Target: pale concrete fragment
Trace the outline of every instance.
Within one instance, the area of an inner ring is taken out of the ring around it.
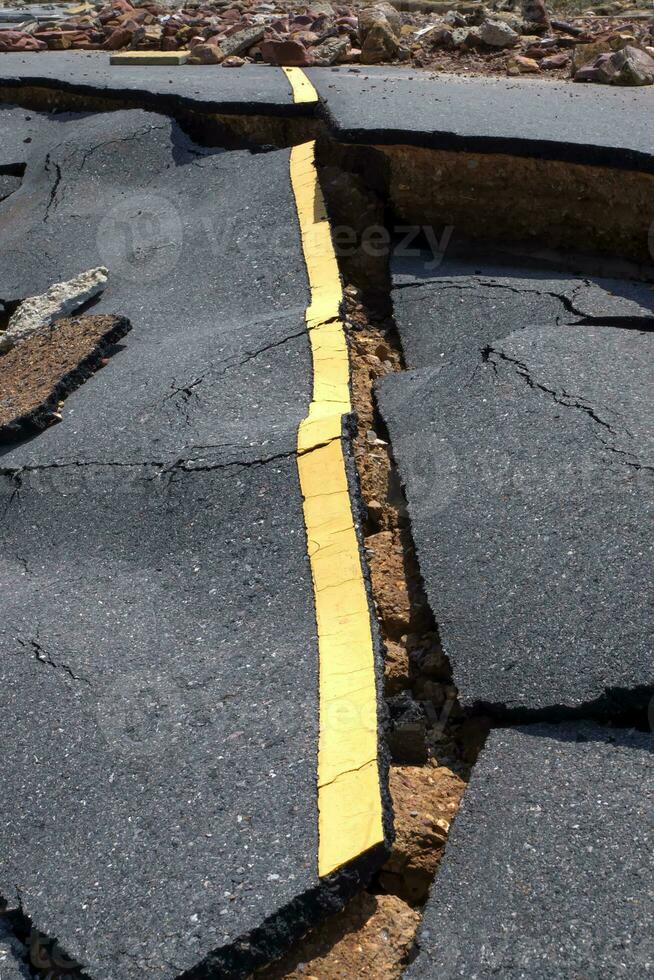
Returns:
[[[0,335],[0,352],[5,352],[41,328],[52,325],[56,320],[69,315],[85,303],[103,291],[108,280],[108,270],[104,267],[98,267],[80,274],[66,282],[53,284],[45,294],[29,298],[23,301],[11,317],[6,331]]]

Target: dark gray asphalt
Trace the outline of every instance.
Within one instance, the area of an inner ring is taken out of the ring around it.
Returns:
[[[559,980],[563,977],[645,978],[650,975],[654,949],[651,921],[654,861],[654,739],[652,735],[582,726],[539,726],[493,731],[472,775],[428,903],[418,941],[419,956],[405,974],[406,980],[501,977],[510,980]]]
[[[294,451],[297,427],[310,399],[311,366],[303,315],[308,293],[289,178],[289,154],[203,153],[190,145],[169,120],[137,111],[95,116],[60,128],[59,142],[30,158],[22,188],[0,206],[0,297],[14,300],[104,261],[111,282],[94,312],[120,311],[131,319],[133,330],[111,362],[66,401],[63,423],[0,457],[0,588],[4,600],[0,631],[0,715],[3,721],[3,791],[0,801],[0,893],[85,967],[94,980],[169,978],[208,962],[220,976],[240,976],[277,953],[360,880],[361,869],[350,869],[327,886],[317,879],[317,650],[312,589]]]
[[[654,171],[654,134],[651,124],[652,98],[647,89],[616,89],[605,86],[544,83],[532,79],[466,78],[459,76],[433,75],[408,69],[364,68],[354,72],[342,66],[337,70],[315,68],[307,72],[319,93],[338,139],[350,142],[399,143],[478,152],[501,152],[585,163]]]
[[[393,302],[407,367],[412,369],[452,362],[477,364],[480,350],[519,327],[531,323],[576,323],[594,317],[606,322],[632,321],[636,327],[641,319],[646,327],[654,316],[654,287],[646,284],[602,277],[582,278],[530,267],[501,264],[480,256],[474,259],[453,258],[444,262],[435,270],[428,268],[430,257],[425,253],[422,260],[415,258],[395,259],[393,263]]]
[[[59,468],[21,475],[19,495],[8,477],[1,485],[3,622],[0,628],[3,737],[3,789],[0,826],[0,892],[13,904],[18,900],[40,930],[53,937],[96,978],[173,977],[226,946],[227,962],[248,963],[249,949],[236,956],[234,944],[316,887],[316,651],[310,578],[300,517],[294,458],[254,468],[178,474],[157,483],[145,467]],[[290,928],[303,922],[300,908]]]
[[[197,463],[273,455],[294,449],[296,422],[303,417],[310,394],[310,357],[304,329],[304,309],[308,296],[285,152],[261,155],[198,151],[169,119],[135,110],[88,117],[57,129],[58,142],[32,161],[20,191],[11,196],[0,213],[0,244],[5,254],[0,271],[0,298],[9,300],[40,293],[51,284],[103,263],[110,269],[110,283],[93,312],[121,312],[134,325],[121,353],[67,402],[66,425],[49,431],[0,460],[0,467],[79,461],[172,463],[180,458]]]
[[[295,106],[290,85],[282,71],[265,66],[248,66],[234,72],[191,66],[111,66],[109,52],[77,52],[28,53],[0,59],[0,86],[20,87],[26,84],[51,87],[99,96],[134,96],[145,106],[155,106],[163,110],[184,107],[228,113],[282,115],[306,115],[309,110],[304,106]]]
[[[654,690],[652,575],[654,550],[649,529],[654,513],[653,332],[557,321],[571,316],[563,302],[550,295],[551,281],[529,285],[546,293],[543,304],[525,289],[522,269],[512,279],[477,281],[466,277],[418,286],[403,286],[395,290],[396,318],[410,366],[424,363],[429,366],[385,379],[379,390],[380,403],[405,489],[421,569],[463,704],[486,706],[500,713],[538,712],[552,718],[571,712],[610,714],[645,708]],[[579,310],[620,309],[627,316],[647,308],[607,295],[601,303],[596,285],[565,283]],[[627,323],[652,328],[653,321],[644,317]],[[540,310],[543,325],[529,326]]]

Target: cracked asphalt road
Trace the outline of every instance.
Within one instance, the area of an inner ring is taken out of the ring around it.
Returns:
[[[19,191],[7,200],[2,220],[3,261],[0,300],[41,293],[53,282],[66,280],[84,269],[104,264],[111,270],[110,284],[92,312],[122,312],[135,325],[129,341],[110,367],[68,400],[66,425],[11,453],[4,463],[14,467],[81,462],[171,464],[180,459],[204,465],[269,457],[294,450],[296,428],[309,398],[310,358],[304,327],[304,309],[308,295],[288,174],[287,152],[260,155],[197,150],[170,119],[134,110],[63,122],[48,139],[48,152],[34,155]],[[279,379],[295,379],[295,384],[280,384]]]
[[[417,958],[405,975],[408,980],[439,977],[466,977],[553,980],[563,977],[647,977],[654,954],[651,926],[654,814],[652,736],[584,724],[528,726],[492,732],[472,775],[419,933]]]
[[[318,877],[316,761],[318,736],[318,657],[312,585],[296,462],[297,429],[311,398],[311,362],[304,313],[309,297],[286,150],[260,155],[199,150],[168,119],[138,110],[48,122],[47,140],[30,148],[23,185],[0,206],[0,298],[14,301],[101,263],[110,267],[110,283],[92,312],[121,311],[133,324],[129,337],[107,367],[66,399],[64,422],[30,441],[3,448],[0,458],[1,538],[0,710],[3,720],[3,792],[0,804],[0,894],[97,979],[175,977],[187,970],[239,977],[276,954],[358,881],[358,871],[345,868],[323,887]]]
[[[644,725],[654,686],[651,523],[654,515],[654,293],[648,285],[598,278],[583,279],[480,254],[465,259],[454,255],[433,272],[414,259],[393,262],[393,305],[408,370],[381,380],[376,391],[404,488],[421,571],[462,704],[470,710],[491,713],[496,726],[541,719],[551,723],[493,729],[480,755],[428,902],[406,978],[466,976],[547,979],[563,976],[645,976],[653,953],[648,917],[652,873],[651,734],[596,725],[591,719]]]
[[[394,292],[396,320],[411,371],[385,379],[379,386],[380,404],[405,488],[421,568],[463,704],[503,715],[558,717],[577,712],[613,718],[628,710],[644,711],[654,691],[651,582],[654,554],[649,530],[654,512],[653,293],[650,288],[612,282],[571,280],[509,267],[484,273],[478,264],[442,266],[430,280],[413,277],[400,265]]]
[[[134,329],[110,365],[66,401],[65,423],[0,454],[1,705],[5,726],[0,833],[0,893],[98,978],[239,976],[276,953],[362,882],[357,868],[322,887],[316,869],[317,658],[311,583],[296,466],[296,432],[310,399],[311,362],[304,321],[308,290],[288,174],[288,151],[254,155],[197,148],[167,117],[135,109],[97,116],[46,116],[8,108],[0,119],[0,252],[0,301],[12,302],[100,262],[111,266],[111,284],[93,311],[128,315]],[[493,712],[499,720],[642,717],[654,689],[652,666],[652,291],[617,281],[584,279],[476,260],[449,261],[434,273],[395,263],[393,301],[409,373],[386,378],[378,394],[403,482],[422,572],[464,706]],[[552,977],[581,966],[589,975],[635,975],[652,957],[642,905],[651,898],[651,808],[648,804],[652,736],[566,722],[492,732],[429,904],[410,977],[450,974]],[[364,79],[312,71],[329,127],[343,139],[502,151],[652,170],[652,148],[642,93],[578,91],[561,121],[563,98],[552,85],[550,103],[521,83],[436,82],[373,71]],[[149,105],[299,115],[282,72],[213,73],[216,88],[200,89],[196,72],[162,70],[145,93],[141,73],[122,70],[120,87]],[[1,61],[0,83],[41,82],[112,95],[117,87],[96,58],[62,55]],[[24,975],[11,935],[0,932],[0,974]],[[489,94],[460,116],[468,92]],[[28,161],[22,184],[14,168]],[[360,96],[369,109],[361,125]]]

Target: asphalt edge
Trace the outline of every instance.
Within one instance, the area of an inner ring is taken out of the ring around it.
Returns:
[[[654,174],[654,155],[625,147],[503,136],[469,136],[446,130],[416,131],[401,129],[373,129],[341,127],[333,113],[315,90],[313,84],[300,68],[282,68],[291,85],[295,84],[293,101],[283,104],[273,102],[219,101],[170,93],[163,94],[135,88],[125,90],[119,86],[74,82],[31,74],[0,78],[0,103],[9,91],[40,87],[49,91],[119,100],[138,100],[139,107],[162,113],[172,114],[177,110],[250,117],[300,118],[317,120],[325,125],[331,137],[344,144],[374,146],[400,145],[455,152],[499,154]],[[316,94],[314,99],[311,95],[311,88]]]

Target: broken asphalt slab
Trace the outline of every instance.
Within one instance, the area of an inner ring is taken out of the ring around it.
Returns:
[[[19,493],[8,477],[1,480],[3,621],[0,629],[3,744],[0,893],[96,978],[174,977],[206,961],[236,977],[277,951],[318,914],[322,897],[317,876],[316,752],[317,748],[317,654],[311,589],[294,458],[254,468],[180,474],[166,483],[154,483],[146,468],[87,467],[22,474]]]
[[[2,594],[0,708],[4,727],[3,796],[0,802],[0,894],[97,980],[245,975],[277,954],[360,885],[384,857],[379,847],[322,880],[318,875],[317,753],[318,747],[318,658],[314,603],[296,455],[297,430],[311,399],[311,361],[304,312],[309,296],[286,151],[263,154],[208,152],[194,147],[170,120],[138,111],[120,111],[59,126],[57,139],[30,155],[22,187],[0,206],[0,297],[22,299],[101,263],[109,267],[109,282],[92,313],[122,312],[133,328],[108,365],[65,400],[63,422],[30,441],[6,447],[0,460],[0,587]]]
[[[11,89],[41,87],[103,98],[134,98],[140,105],[166,111],[182,108],[230,114],[284,116],[308,115],[310,107],[295,104],[290,84],[281,69],[267,67],[247,66],[236,71],[214,70],[205,66],[111,66],[108,53],[59,52],[55,53],[37,52],[0,60],[0,87]]]
[[[654,172],[654,141],[650,124],[651,94],[644,90],[549,83],[543,86],[529,79],[498,79],[433,76],[400,68],[316,68],[305,71],[318,93],[320,104],[294,102],[290,84],[281,69],[250,65],[231,72],[216,66],[110,66],[108,52],[36,52],[0,59],[0,88],[7,90],[35,87],[113,99],[132,98],[145,107],[167,112],[180,108],[221,114],[321,117],[334,137],[343,142],[371,144],[404,144],[447,150],[499,153]]]
[[[307,74],[318,91],[334,137],[344,142],[376,144],[405,144],[447,150],[487,153],[501,153],[654,172],[654,135],[651,124],[652,95],[646,91],[552,83],[545,85],[526,79],[465,78],[449,75],[432,76],[407,69],[389,70],[381,67],[356,70],[307,69]]]
[[[549,980],[575,976],[646,977],[654,959],[651,921],[654,839],[654,736],[587,725],[554,726],[536,725],[512,730],[493,730],[475,767],[429,899],[417,943],[417,957],[405,974],[406,979],[465,977]]]
[[[197,150],[171,120],[136,110],[88,117],[57,129],[58,141],[31,158],[20,189],[7,200],[0,215],[0,246],[5,254],[0,274],[0,298],[6,301],[39,294],[89,268],[104,264],[109,270],[109,285],[91,309],[94,314],[119,311],[133,323],[129,340],[105,370],[66,401],[66,425],[46,432],[37,441],[13,450],[0,464],[13,467],[85,462],[170,464],[179,459],[196,464],[266,457],[295,449],[294,419],[302,418],[310,392],[310,354],[303,318],[308,293],[288,171],[287,151],[263,155]]]
[[[583,278],[527,266],[518,267],[479,256],[475,259],[449,258],[436,269],[432,268],[433,257],[425,253],[421,258],[394,259],[392,268],[394,312],[400,333],[406,366],[410,369],[469,361],[474,369],[481,350],[520,326],[528,323],[571,324],[594,320],[649,330],[654,320],[654,287],[649,284],[604,277]]]
[[[645,710],[654,690],[651,581],[654,551],[648,530],[654,510],[654,444],[652,392],[652,319],[641,318],[644,330],[583,323],[556,323],[562,313],[546,301],[540,312],[550,322],[506,333],[520,315],[533,314],[531,293],[507,290],[479,291],[463,281],[454,304],[447,286],[396,289],[397,328],[407,343],[409,365],[423,359],[430,366],[384,379],[377,393],[405,490],[421,570],[463,705],[506,714],[557,717],[581,712],[608,715]],[[602,308],[595,293],[586,291],[587,308]],[[606,296],[606,309],[622,308],[617,296]],[[624,300],[624,309],[633,312],[635,302]],[[581,305],[587,286],[578,284]]]

